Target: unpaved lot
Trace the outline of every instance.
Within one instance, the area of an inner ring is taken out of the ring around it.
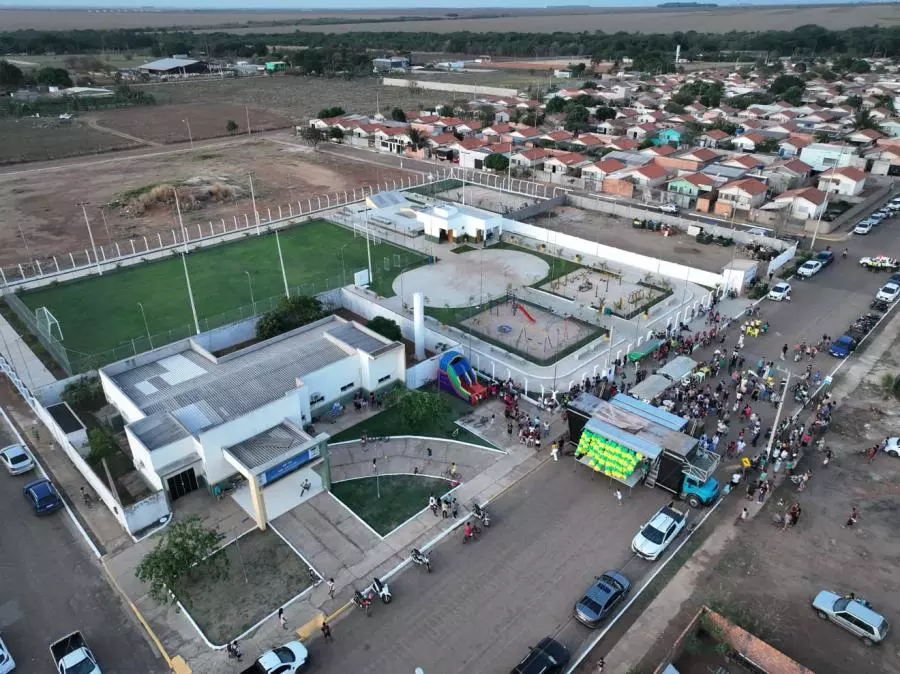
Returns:
[[[147,156],[129,157],[113,162],[102,160],[55,168],[0,174],[0,264],[8,265],[34,258],[83,250],[89,246],[88,234],[77,202],[86,200],[96,242],[102,244],[179,227],[172,206],[157,206],[137,215],[126,197],[156,185],[201,180],[204,185],[227,185],[232,196],[224,201],[210,200],[183,215],[186,226],[252,213],[248,174],[252,172],[258,210],[265,214],[270,207],[275,215],[278,205],[296,204],[319,195],[371,185],[405,175],[403,171],[359,162],[313,150],[286,132],[283,137],[236,142],[231,145],[180,152],[149,152]]]
[[[62,121],[54,117],[37,118],[0,118],[0,164],[16,164],[24,162],[57,159],[73,156],[134,148],[139,146],[138,142],[92,128],[87,120],[79,118],[69,121]]]
[[[900,402],[882,397],[880,386],[882,375],[900,372],[898,339],[856,391],[842,402],[826,441],[835,453],[835,461],[824,469],[819,455],[805,459],[800,468],[809,467],[814,473],[808,488],[800,494],[790,483],[778,489],[762,512],[750,522],[699,585],[700,589],[664,637],[646,657],[644,671],[648,671],[702,603],[719,603],[750,619],[759,635],[788,655],[819,674],[850,672],[900,672],[900,645],[893,631],[884,644],[869,648],[834,624],[819,619],[810,607],[810,601],[821,588],[841,593],[853,592],[869,601],[895,628],[900,620],[900,585],[896,582],[899,561],[900,461],[881,454],[870,464],[855,452],[897,432]],[[802,516],[795,528],[784,531],[771,521],[779,500],[801,503]],[[861,518],[856,528],[842,528],[853,506],[860,508]]]

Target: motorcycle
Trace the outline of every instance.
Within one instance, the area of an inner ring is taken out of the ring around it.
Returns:
[[[481,530],[477,525],[473,522],[470,530],[464,532],[463,543],[468,543],[470,539],[474,539],[480,534]]]
[[[486,507],[479,506],[477,503],[472,505],[472,512],[475,518],[481,521],[484,527],[486,528],[490,526],[490,517],[487,511]]]
[[[378,595],[384,604],[389,604],[392,600],[392,594],[388,585],[377,577],[373,577],[372,590]]]
[[[431,574],[432,568],[429,556],[419,550],[414,548],[411,554],[411,558],[414,563],[421,566],[425,566],[428,572]]]
[[[364,594],[355,589],[353,597],[353,603],[359,607],[365,613],[367,617],[370,617],[370,608],[372,600],[371,595]]]

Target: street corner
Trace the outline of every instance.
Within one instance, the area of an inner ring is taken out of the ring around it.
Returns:
[[[326,616],[321,610],[317,610],[314,616],[295,630],[295,634],[300,640],[305,642],[311,639],[320,629],[322,625],[326,620]]]

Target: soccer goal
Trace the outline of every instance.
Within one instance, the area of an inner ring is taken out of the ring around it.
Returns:
[[[63,342],[63,334],[59,322],[55,317],[50,310],[45,307],[39,307],[35,312],[35,316],[38,329],[49,337],[53,337],[55,332],[58,340]]]

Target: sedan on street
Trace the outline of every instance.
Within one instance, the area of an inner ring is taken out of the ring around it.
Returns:
[[[584,595],[575,605],[574,614],[578,621],[590,628],[596,628],[609,616],[631,589],[631,582],[621,574],[615,571],[606,571],[588,588]]]
[[[872,223],[863,221],[857,224],[854,229],[852,233],[859,235],[867,235],[872,231],[873,227]]]
[[[780,282],[773,287],[768,293],[767,298],[774,301],[782,301],[790,297],[791,291],[791,287],[789,283],[784,282]]]
[[[799,267],[796,272],[797,276],[804,278],[809,278],[821,271],[824,265],[820,260],[809,260]]]
[[[33,508],[36,514],[48,514],[60,509],[63,505],[62,500],[53,484],[47,479],[41,479],[29,483],[24,486],[23,491],[26,498]]]
[[[22,445],[17,444],[8,446],[0,450],[0,461],[11,475],[19,475],[34,469],[35,463],[32,457]]]
[[[659,558],[685,527],[688,514],[670,506],[664,506],[641,528],[634,538],[631,546],[632,552],[644,559],[654,561]]]
[[[535,646],[530,648],[528,655],[512,670],[511,674],[554,674],[562,672],[569,664],[571,657],[569,651],[564,645],[550,637],[545,637]]]
[[[895,301],[900,293],[900,285],[890,282],[883,286],[876,294],[875,299],[879,301],[891,303]]]
[[[883,641],[889,630],[888,622],[883,616],[873,610],[870,602],[857,598],[853,594],[842,596],[824,589],[812,600],[812,605],[818,616],[824,620],[830,620],[861,639],[865,645],[870,645]]]

